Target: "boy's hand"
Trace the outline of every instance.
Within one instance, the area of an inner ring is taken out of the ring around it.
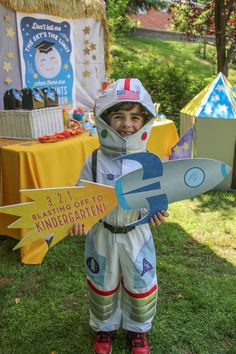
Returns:
[[[74,224],[72,228],[69,233],[69,236],[76,236],[87,235],[88,231],[84,226],[85,225],[78,224]]]
[[[166,211],[163,211],[159,212],[153,216],[150,220],[151,225],[154,226],[161,225],[161,224],[166,222],[165,217],[168,217],[169,215],[170,214]]]

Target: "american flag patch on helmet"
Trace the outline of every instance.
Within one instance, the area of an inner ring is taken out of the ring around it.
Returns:
[[[140,97],[139,92],[135,91],[125,90],[117,90],[117,99],[120,100],[126,99],[131,100],[139,100]]]

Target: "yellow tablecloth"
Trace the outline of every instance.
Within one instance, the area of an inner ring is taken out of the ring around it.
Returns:
[[[63,186],[71,186],[75,185],[86,157],[96,148],[99,146],[98,136],[91,137],[86,134],[80,136],[54,143],[40,143],[36,141],[12,141],[4,139],[0,139],[1,164],[1,183],[2,205],[14,204],[25,201],[18,190],[27,189]],[[155,153],[162,158],[170,155],[171,147],[176,144],[179,138],[175,125],[170,119],[162,122],[155,122],[148,144],[148,150]],[[33,243],[28,247],[21,247],[21,262],[27,264],[37,264],[41,263],[48,250],[47,242],[40,240]],[[7,226],[17,219],[9,215],[0,214],[0,234],[9,236],[20,240],[25,234],[25,230],[8,229]]]
[[[161,121],[155,121],[147,144],[147,150],[154,153],[163,159],[164,158],[168,158],[171,154],[171,148],[176,144],[179,139],[179,136],[175,125],[173,121],[168,119]]]

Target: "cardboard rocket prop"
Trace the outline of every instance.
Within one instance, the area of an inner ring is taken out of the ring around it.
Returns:
[[[217,160],[196,158],[192,159],[175,160],[162,163],[157,155],[150,153],[137,153],[119,157],[119,159],[128,159],[138,161],[142,166],[142,168],[120,177],[115,182],[115,188],[118,201],[121,207],[126,210],[135,209],[146,208],[148,211],[147,215],[141,219],[130,225],[136,225],[148,222],[153,215],[162,210],[167,210],[168,203],[177,201],[193,197],[203,193],[211,189],[222,181],[228,174],[232,170],[229,166],[222,162]]]
[[[16,245],[15,249],[31,244],[34,240],[51,238],[50,248],[67,236],[74,223],[80,223],[89,229],[119,204],[125,210],[145,208],[148,213],[142,218],[129,225],[137,225],[149,222],[150,218],[161,210],[167,210],[169,203],[199,195],[211,189],[222,181],[229,173],[231,168],[221,161],[208,159],[191,159],[175,160],[162,163],[158,156],[152,153],[144,152],[121,156],[116,159],[124,159],[135,160],[140,164],[140,168],[120,177],[115,180],[115,187],[112,187],[85,181],[83,186],[27,190],[20,191],[33,201],[20,204],[5,206],[0,208],[0,213],[4,213],[19,216],[18,220],[11,224],[8,228],[25,228],[29,230],[26,236]]]
[[[172,151],[172,158],[174,159],[189,152],[188,147],[190,147],[190,135],[192,127],[192,153],[191,157],[200,158],[209,158],[223,161],[232,167],[232,171],[216,188],[220,190],[228,190],[236,188],[236,144],[236,90],[222,73],[218,73],[214,80],[210,83],[191,100],[180,112],[180,133],[181,139]],[[181,146],[181,140],[183,143]]]

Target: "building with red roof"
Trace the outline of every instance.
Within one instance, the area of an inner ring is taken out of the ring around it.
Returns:
[[[164,30],[170,30],[171,26],[172,14],[168,12],[164,12],[158,11],[152,8],[147,11],[129,15],[129,16],[134,22],[137,26],[145,29]]]

